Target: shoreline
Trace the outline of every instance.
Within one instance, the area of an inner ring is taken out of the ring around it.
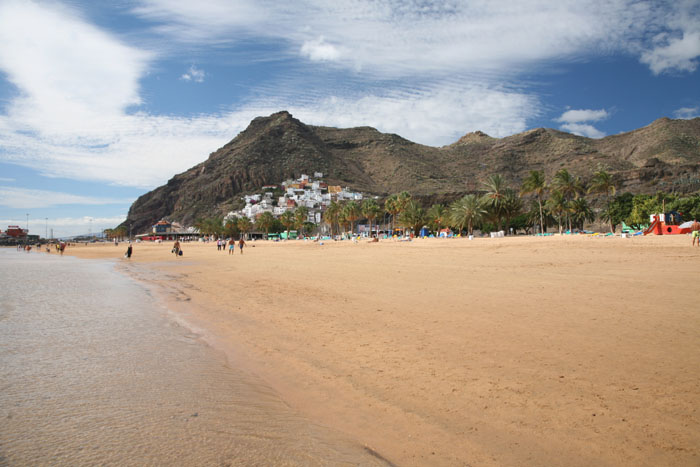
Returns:
[[[360,465],[387,465],[380,456],[339,433],[309,421],[283,401],[276,392],[255,376],[231,364],[225,353],[207,343],[193,328],[165,307],[151,284],[145,284],[114,268],[113,260],[49,257],[0,250],[8,267],[2,273],[7,284],[10,277],[25,279],[7,291],[0,306],[0,325],[4,338],[0,347],[6,386],[0,398],[4,423],[0,433],[4,461],[19,465],[171,464],[176,463],[213,465],[278,463],[282,459],[289,465],[317,465],[333,462]],[[32,284],[50,281],[53,287],[35,288]]]
[[[700,259],[700,249],[692,249],[683,238],[522,238],[396,242],[374,244],[250,243],[244,255],[231,258],[211,245],[184,244],[185,258],[177,259],[168,253],[171,246],[135,244],[132,262],[142,263],[159,278],[154,282],[174,289],[170,304],[203,330],[209,344],[224,351],[230,360],[264,379],[296,410],[324,426],[340,431],[399,464],[417,464],[542,465],[567,459],[574,464],[689,465],[697,459],[700,425],[694,409],[700,402],[699,379],[690,368],[700,363],[700,346],[687,335],[697,335],[700,323],[692,308],[697,300],[694,272]],[[70,248],[65,254],[97,258],[126,248],[107,245]],[[669,308],[652,306],[650,296]],[[557,304],[568,295],[571,303]]]

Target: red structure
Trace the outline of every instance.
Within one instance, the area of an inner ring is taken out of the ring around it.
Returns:
[[[22,238],[27,236],[28,235],[28,231],[24,229],[22,229],[18,226],[8,226],[7,230],[5,231],[6,235],[15,238]]]
[[[651,215],[651,223],[647,229],[642,233],[645,235],[651,234],[660,235],[670,235],[687,234],[691,232],[693,228],[681,228],[680,225],[682,218],[678,213],[672,212],[671,213],[657,214]]]

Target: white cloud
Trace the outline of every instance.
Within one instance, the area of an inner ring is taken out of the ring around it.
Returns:
[[[106,229],[115,227],[122,223],[126,218],[126,214],[118,216],[110,217],[72,217],[50,218],[46,221],[42,218],[39,220],[34,220],[30,218],[29,227],[29,233],[33,235],[39,235],[43,237],[48,234],[50,237],[53,230],[53,238],[63,238],[91,233],[98,234]],[[3,229],[8,225],[18,225],[25,229],[26,223],[26,219],[0,219],[0,225]]]
[[[680,108],[674,111],[674,117],[678,119],[691,119],[695,118],[700,117],[700,107],[697,106],[693,107],[686,107]]]
[[[71,128],[78,119],[88,132],[104,122],[101,116],[122,112],[126,107],[140,104],[138,80],[145,70],[150,55],[143,51],[127,47],[84,21],[75,12],[56,5],[38,4],[33,2],[8,0],[0,4],[0,69],[6,73],[7,79],[19,89],[21,96],[10,103],[9,112],[21,121],[31,112],[32,118],[40,122],[40,128],[45,131],[58,133]]]
[[[107,198],[100,198],[76,195],[59,192],[12,187],[0,186],[0,206],[4,206],[19,209],[26,209],[47,207],[63,205],[96,205],[119,204],[129,204],[134,200]]]
[[[660,18],[660,24],[650,42],[641,54],[640,61],[649,66],[653,73],[658,75],[667,72],[692,72],[697,68],[700,55],[700,9],[697,0],[678,0],[668,4],[662,4],[656,9],[656,13]]]
[[[162,117],[126,111],[129,107],[140,102],[138,81],[147,69],[150,54],[128,46],[88,24],[73,11],[53,4],[8,1],[0,3],[0,68],[19,91],[19,96],[9,102],[4,115],[0,115],[0,160],[35,168],[45,175],[87,180],[99,180],[124,185],[150,187],[167,179],[174,173],[187,169],[230,138],[232,132],[226,121],[217,116],[186,118]]]
[[[577,135],[593,138],[603,138],[605,134],[590,124],[584,122],[593,122],[603,120],[609,117],[609,113],[604,109],[595,110],[589,109],[573,109],[565,112],[555,120],[563,124],[559,128]]]
[[[4,182],[8,183],[15,182],[15,180],[14,178],[0,177],[0,182]]]
[[[153,24],[157,38],[147,43],[174,52],[183,46],[207,48],[252,39],[284,44],[283,58],[302,57],[325,66],[350,68],[355,81],[298,98],[294,95],[307,92],[302,84],[282,95],[277,88],[273,98],[263,96],[231,111],[187,118],[156,116],[132,110],[141,103],[138,84],[156,57],[94,27],[72,9],[52,3],[11,0],[0,0],[0,69],[20,91],[0,116],[0,160],[39,169],[43,175],[102,181],[129,186],[152,187],[203,160],[211,152],[226,143],[254,117],[286,109],[306,123],[341,126],[370,125],[424,144],[439,145],[451,143],[464,133],[478,129],[502,137],[526,129],[528,120],[539,114],[540,105],[536,96],[508,86],[521,68],[557,59],[620,50],[679,57],[683,54],[661,51],[681,36],[678,31],[692,31],[692,21],[672,22],[672,12],[657,21],[652,2],[613,0],[562,1],[532,0],[517,2],[481,0],[439,3],[356,0],[351,2],[301,0],[287,7],[271,0],[210,0],[202,3],[185,0],[141,0],[132,11]],[[607,116],[606,110],[578,110],[560,122],[579,134],[603,136],[590,123]],[[180,79],[198,82],[205,79],[205,72],[192,65]],[[650,24],[667,34],[651,45],[644,42]],[[367,82],[397,83],[394,92],[380,92],[368,87]],[[303,83],[315,65],[307,62],[295,72]]]
[[[383,95],[370,94],[362,96],[340,97],[331,97],[315,104],[297,108],[293,106],[289,109],[297,118],[310,124],[344,127],[361,126],[372,126],[383,132],[397,133],[402,136],[411,135],[411,140],[419,143],[438,146],[455,142],[462,135],[470,131],[481,130],[493,136],[501,137],[525,130],[527,120],[539,107],[539,103],[535,97],[509,90],[489,88],[483,85],[461,86],[437,85],[421,91],[391,93]]]
[[[299,100],[295,93],[250,103],[231,112],[186,118],[150,115],[144,112],[128,113],[125,108],[138,102],[138,79],[148,66],[146,55],[87,25],[71,11],[24,3],[3,3],[0,19],[10,29],[0,33],[0,68],[10,76],[21,93],[0,119],[0,160],[31,167],[48,176],[85,180],[100,180],[120,185],[153,187],[200,162],[211,152],[229,141],[255,117],[288,108],[303,121],[314,124],[345,126],[372,125],[383,131],[394,132],[421,143],[439,145],[451,143],[468,131],[480,129],[498,137],[526,129],[526,119],[536,113],[539,105],[535,97],[488,83],[437,81],[417,89],[385,93],[339,90],[335,93]],[[120,70],[107,76],[99,69],[81,64],[105,61],[104,52],[120,59]],[[26,63],[43,62],[36,76],[26,70]],[[39,20],[52,25],[36,33],[30,26]],[[44,49],[53,43],[65,44],[47,55]],[[93,107],[94,93],[104,93],[101,104]],[[64,66],[64,59],[74,64],[72,69]],[[105,88],[115,88],[113,95]]]
[[[673,68],[684,70],[694,69],[694,60],[700,53],[697,49],[698,16],[696,0],[666,2],[629,0],[527,0],[516,2],[505,0],[474,0],[467,2],[397,2],[393,0],[357,0],[350,2],[328,2],[324,0],[300,0],[286,7],[273,0],[211,0],[194,4],[188,0],[142,0],[133,12],[158,24],[157,31],[170,35],[174,42],[204,45],[234,42],[253,36],[280,39],[288,44],[290,53],[298,53],[313,60],[337,60],[341,54],[345,59],[339,65],[387,76],[403,76],[439,72],[458,72],[493,71],[509,73],[520,67],[552,59],[621,51],[636,54],[655,71]],[[666,33],[667,40],[649,43],[649,31]]]
[[[323,37],[317,39],[304,42],[301,48],[301,55],[306,57],[313,61],[335,61],[340,58],[341,54],[337,47],[331,44],[327,43]]]
[[[568,123],[560,126],[560,128],[574,134],[591,138],[601,138],[607,135],[589,124],[577,123]]]
[[[644,52],[641,58],[641,62],[647,64],[656,75],[666,71],[680,71],[691,72],[695,70],[698,64],[697,57],[700,56],[700,32],[684,32],[681,38],[676,38],[665,40],[666,45],[656,47],[652,50]]]
[[[565,112],[556,120],[560,122],[571,123],[577,123],[589,121],[597,121],[605,119],[609,116],[607,111],[604,109],[597,110],[585,109],[579,109],[577,110],[569,110]]]
[[[199,83],[203,83],[205,76],[205,71],[198,69],[193,65],[191,65],[187,72],[180,77],[181,80],[189,81],[193,81]]]

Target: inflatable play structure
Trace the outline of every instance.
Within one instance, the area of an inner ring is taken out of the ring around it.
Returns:
[[[644,235],[652,234],[659,235],[666,235],[687,234],[692,231],[697,223],[691,222],[682,223],[682,217],[678,212],[672,211],[668,213],[654,214],[650,215],[650,225],[643,231]]]

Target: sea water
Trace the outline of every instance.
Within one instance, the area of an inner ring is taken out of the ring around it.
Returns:
[[[224,355],[206,345],[198,336],[176,322],[142,285],[113,270],[113,263],[83,260],[52,254],[0,249],[0,465],[382,465],[382,461],[358,444],[329,429],[314,424],[294,412],[270,388],[250,374],[229,365]]]

